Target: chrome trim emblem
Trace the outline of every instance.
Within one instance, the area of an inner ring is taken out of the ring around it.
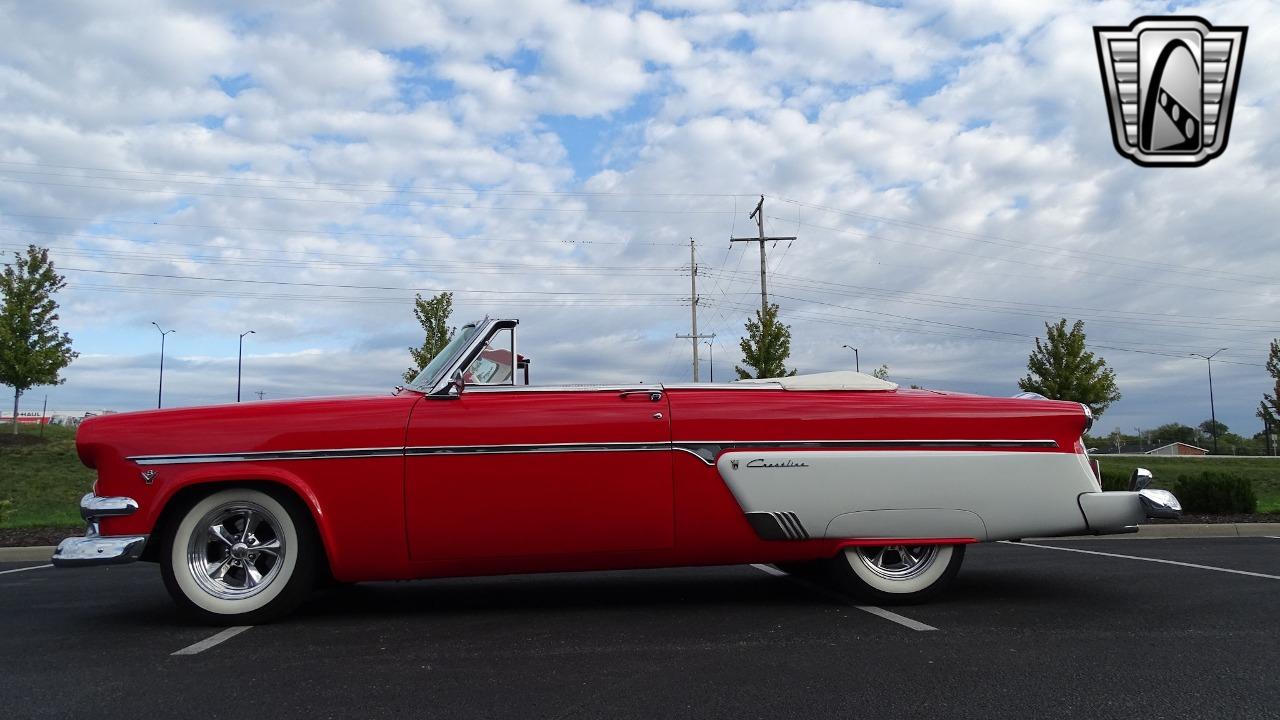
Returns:
[[[1246,26],[1215,27],[1202,18],[1191,16],[1162,17],[1144,16],[1127,26],[1100,26],[1094,28],[1095,41],[1115,150],[1138,165],[1149,167],[1200,166],[1220,155],[1226,148],[1247,33]]]
[[[146,485],[151,485],[158,473],[155,469],[149,469],[141,472],[141,476],[144,481]]]
[[[749,461],[746,466],[748,468],[806,468],[810,466],[806,463],[796,461],[789,459],[775,462],[767,461],[763,458],[757,458]]]

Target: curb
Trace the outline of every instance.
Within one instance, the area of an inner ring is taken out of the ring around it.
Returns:
[[[30,546],[28,547],[6,547],[0,548],[0,562],[32,562],[39,561],[48,562],[56,548],[55,546]]]
[[[1196,538],[1262,537],[1275,536],[1280,537],[1280,523],[1208,523],[1204,524],[1174,524],[1140,525],[1137,533],[1109,535],[1090,535],[1037,539],[1076,540],[1118,540]]]

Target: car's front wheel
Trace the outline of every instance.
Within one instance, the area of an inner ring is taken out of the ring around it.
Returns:
[[[254,624],[269,621],[290,612],[305,599],[315,582],[317,561],[315,533],[306,509],[292,497],[277,497],[257,489],[238,487],[217,491],[181,506],[164,534],[160,556],[165,586],[180,608],[202,621],[217,624]]]
[[[905,545],[896,545],[849,547],[832,559],[832,568],[836,580],[854,596],[878,604],[906,604],[924,601],[942,591],[957,573],[962,563],[965,549],[963,545]]]

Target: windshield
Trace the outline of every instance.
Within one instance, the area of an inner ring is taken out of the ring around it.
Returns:
[[[463,347],[467,345],[477,330],[477,323],[471,323],[463,326],[445,346],[410,383],[408,387],[425,392],[429,392],[439,379],[439,375],[443,373],[455,355],[460,352]]]

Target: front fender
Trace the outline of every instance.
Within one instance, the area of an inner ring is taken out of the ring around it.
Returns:
[[[277,486],[289,490],[301,500],[310,513],[329,559],[340,557],[341,549],[327,516],[325,506],[307,482],[293,472],[279,466],[256,463],[242,463],[234,466],[198,465],[178,469],[171,466],[163,471],[168,477],[156,485],[141,503],[140,512],[129,518],[103,518],[100,531],[105,535],[137,533],[158,533],[172,502],[178,494],[196,487],[236,483],[251,483]]]

